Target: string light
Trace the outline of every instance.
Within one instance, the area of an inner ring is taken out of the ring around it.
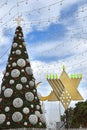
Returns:
[[[10,47],[0,56],[0,60],[1,59],[6,55],[7,55],[8,50],[9,52]]]
[[[15,25],[15,22],[14,24],[13,18],[14,20],[16,16],[17,18],[17,13],[13,15],[13,10],[16,9],[17,5],[19,8],[20,4],[24,4],[24,2],[27,4],[28,4],[28,0],[23,0],[25,1],[19,1],[21,2],[16,3],[16,5],[12,6],[9,10],[9,12],[10,18],[8,19],[6,19],[8,17],[8,12],[5,14],[3,16],[0,21],[0,25],[3,26],[7,26],[8,28],[8,24],[10,28],[12,25],[12,29]],[[75,49],[75,50],[80,48],[82,44],[83,45],[87,43],[86,42],[87,39],[82,36],[84,34],[86,34],[86,29],[85,31],[86,25],[83,29],[83,27],[78,27],[77,29],[77,27],[74,29],[68,29],[67,35],[70,34],[70,35],[67,40],[70,40],[71,39],[73,43],[73,38],[75,38],[76,33],[75,31],[77,30],[82,32],[78,34],[80,35],[78,37],[79,39],[83,39],[85,40],[83,43],[83,40],[81,45],[81,42],[77,41],[80,43],[76,45],[73,47],[69,49],[71,50],[66,49],[66,52],[64,53],[68,53],[74,49]],[[25,20],[25,22],[24,25],[25,23],[24,27],[25,28],[27,29],[27,27],[28,29],[27,25],[31,24],[31,27],[28,28],[30,28],[34,27],[32,26],[36,24],[36,27],[38,23],[38,28],[40,25],[40,28],[42,23],[47,23],[49,26],[49,24],[52,20],[56,20],[57,18],[57,22],[60,21],[59,16],[55,17],[51,17],[45,19],[35,20],[30,21],[32,22],[27,22],[27,24]],[[48,9],[49,13],[51,11],[51,7],[52,7],[57,4],[60,6],[60,4],[61,6],[63,1],[59,1],[56,3],[57,2],[53,2],[46,6],[38,8],[39,9],[35,9],[28,11],[20,12],[23,14],[21,15],[29,14],[29,13],[33,15],[32,12],[35,11],[33,12],[38,11],[36,12],[41,13],[41,11],[43,8],[45,12],[45,9],[47,9],[46,12]],[[73,23],[74,22],[77,20],[83,20],[83,24],[85,19],[86,21],[87,17],[87,16],[81,17],[79,17],[78,13],[82,13],[86,12],[87,8],[83,7],[81,7],[81,8],[77,13],[76,19],[73,20],[72,18]],[[85,64],[86,62],[84,55],[86,55],[86,50],[83,55],[83,51],[81,54],[80,52],[80,57],[82,54],[83,62],[82,60],[80,64],[78,61],[78,63],[76,62],[75,66],[73,67],[78,66]],[[46,53],[49,53],[51,51],[56,50],[56,52],[59,47],[65,48],[66,43],[62,43],[60,44],[48,52]],[[44,70],[47,69],[52,70],[50,69],[54,69],[50,67],[52,66],[45,68],[47,67],[42,67],[42,69],[40,65],[39,68]],[[78,60],[79,57],[77,56],[74,57],[75,61]],[[3,2],[4,7],[6,3],[8,4],[9,1],[6,1],[4,4]],[[60,63],[63,64],[61,63],[65,60],[61,59]],[[56,35],[57,31],[55,34],[55,38],[59,35]],[[11,25],[9,25],[12,20],[13,22]],[[54,34],[49,34],[49,36],[51,36]],[[72,66],[67,66],[70,67],[71,67],[75,64],[70,65]],[[69,16],[70,19],[73,16]],[[62,32],[64,31],[59,31],[58,29],[58,32]],[[59,67],[54,68],[57,70],[58,68]],[[1,58],[0,56],[0,59],[4,56],[4,54]],[[6,20],[4,20],[5,18]],[[41,56],[43,56],[42,54]],[[66,61],[67,63],[67,60]]]
[[[44,8],[48,8],[47,7],[49,8],[50,5],[50,7],[57,4],[61,2],[61,1],[57,1],[59,2],[56,2],[47,6],[46,6],[42,8],[36,9],[29,11],[28,12],[36,11],[40,10]],[[10,15],[12,11],[16,6],[15,4],[9,11],[9,13]],[[18,2],[18,6],[21,2],[22,3],[26,1],[22,1]],[[3,17],[3,18],[7,16],[8,14],[5,14]],[[20,12],[23,14],[25,12]],[[84,10],[86,10],[85,8]],[[84,16],[83,18],[85,18]],[[62,2],[63,2],[64,1],[62,1]],[[70,15],[70,17],[71,17],[71,16]],[[87,16],[86,15],[86,17],[87,17]],[[82,18],[81,17],[81,19],[82,19]],[[74,19],[74,21],[75,21],[75,20]],[[43,22],[43,21],[42,20],[42,22]]]
[[[0,9],[4,7],[6,4],[7,6],[7,0],[5,2],[0,4]]]

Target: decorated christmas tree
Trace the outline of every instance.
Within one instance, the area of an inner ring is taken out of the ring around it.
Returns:
[[[27,128],[44,128],[46,127],[45,118],[43,113],[41,109],[41,105],[39,99],[35,85],[35,79],[33,76],[33,74],[28,56],[26,49],[26,44],[25,46],[24,38],[23,34],[22,29],[19,25],[16,29],[15,34],[13,41],[10,54],[8,60],[5,73],[2,80],[1,90],[0,107],[0,129],[4,129]]]

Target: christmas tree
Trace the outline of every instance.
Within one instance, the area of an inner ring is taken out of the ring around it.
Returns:
[[[35,79],[33,76],[33,74],[28,56],[26,49],[26,44],[25,46],[24,38],[23,34],[22,29],[19,25],[16,29],[15,34],[12,45],[10,54],[8,60],[5,73],[2,80],[1,90],[0,107],[0,129],[4,129],[27,128],[45,128],[46,126],[45,118],[43,113],[41,109],[41,105],[39,99],[35,85]]]

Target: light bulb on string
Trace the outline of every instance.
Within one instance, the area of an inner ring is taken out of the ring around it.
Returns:
[[[7,0],[6,0],[5,5],[7,5]]]
[[[84,8],[83,6],[81,12],[84,12]]]
[[[86,44],[87,42],[86,40],[84,40],[84,44]]]
[[[60,5],[62,5],[62,1],[60,1]]]
[[[83,21],[85,21],[85,18],[83,18]]]
[[[32,26],[32,21],[30,24],[31,28]]]
[[[1,23],[3,23],[1,19],[0,22]]]
[[[26,4],[28,4],[28,0],[26,0]]]
[[[82,56],[84,56],[84,52],[83,51]]]
[[[38,27],[41,23],[42,22],[38,22]]]
[[[17,2],[17,7],[19,7],[19,2]]]
[[[9,15],[11,15],[11,12],[9,10]]]
[[[51,10],[49,5],[48,10],[50,11]]]
[[[50,19],[48,19],[48,23],[50,23]]]
[[[40,14],[40,10],[39,8],[37,12]]]
[[[58,16],[55,20],[55,21],[57,25],[59,21]]]
[[[30,11],[28,14],[29,15],[31,15]]]

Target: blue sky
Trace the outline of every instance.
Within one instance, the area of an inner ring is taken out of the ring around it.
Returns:
[[[7,61],[10,48],[13,41],[15,30],[17,26],[15,19],[16,18],[21,15],[22,19],[23,17],[23,21],[21,24],[23,31],[27,49],[30,59],[31,64],[36,80],[36,82],[41,81],[43,81],[42,82],[41,86],[37,89],[41,92],[42,95],[47,95],[51,92],[51,88],[49,84],[47,83],[46,78],[46,74],[55,73],[53,74],[57,73],[60,75],[62,71],[62,65],[66,65],[66,70],[68,74],[75,73],[82,73],[83,77],[81,83],[78,88],[84,99],[87,99],[86,97],[87,93],[87,70],[86,72],[87,64],[87,38],[86,40],[87,34],[86,24],[87,22],[87,1],[85,0],[62,0],[62,2],[59,0],[53,0],[55,1],[49,0],[26,0],[20,1],[22,0],[14,1],[14,3],[10,0],[1,0],[0,7],[0,40],[0,82],[3,76],[3,74],[2,73],[6,66]]]

